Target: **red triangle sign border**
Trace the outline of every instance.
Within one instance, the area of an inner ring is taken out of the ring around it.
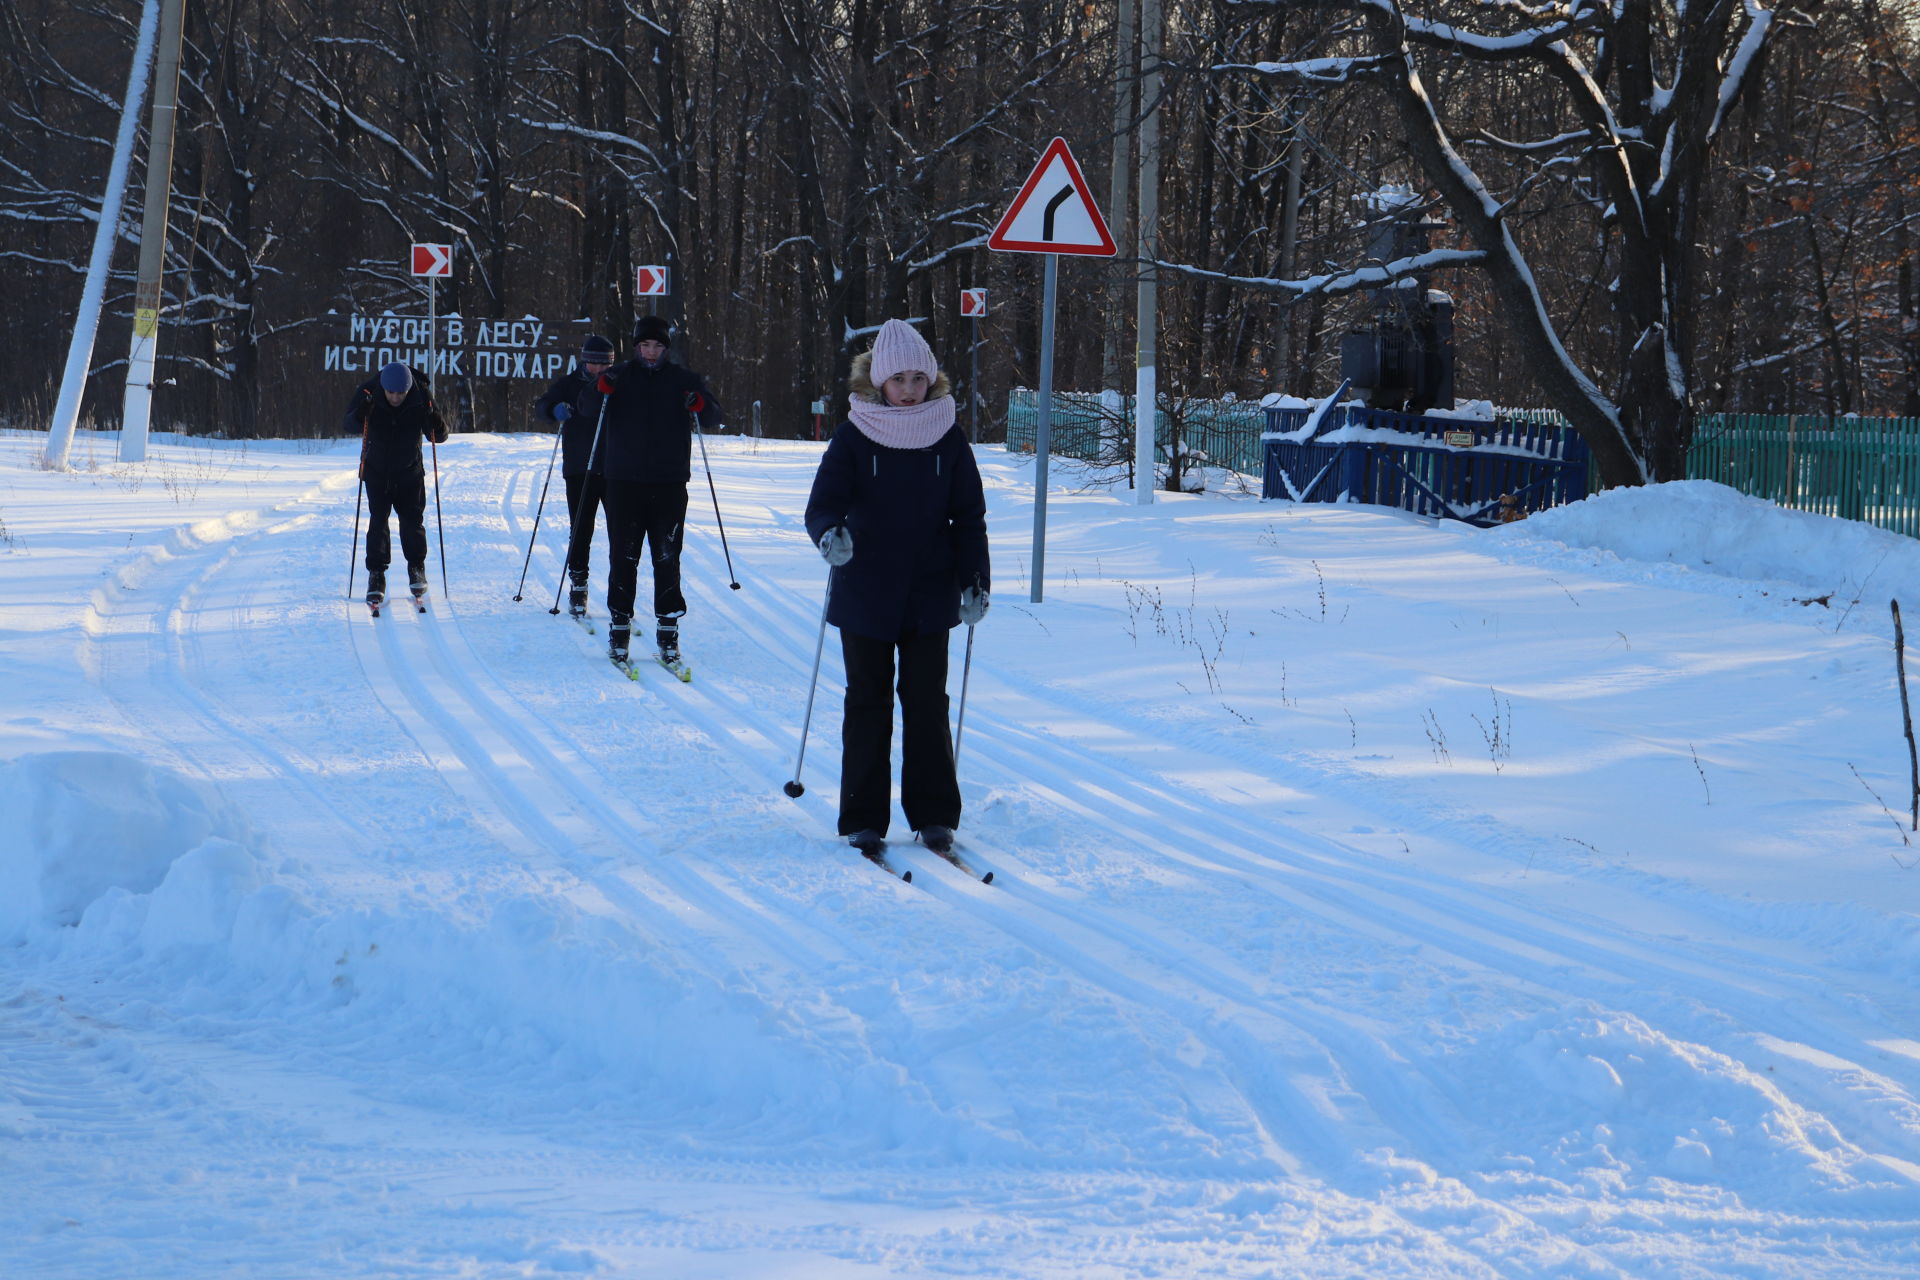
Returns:
[[[1056,136],[1043,152],[1018,194],[1005,211],[988,240],[989,249],[1000,251],[1100,256],[1116,256],[1117,247],[1088,185],[1064,137]],[[1042,176],[1056,157],[1063,161],[1069,180],[1081,200],[1099,238],[1099,244],[1065,244],[1045,241],[1015,240],[1009,237],[1011,227],[1032,196]]]

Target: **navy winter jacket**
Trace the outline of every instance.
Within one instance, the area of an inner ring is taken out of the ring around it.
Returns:
[[[554,411],[561,403],[572,405],[572,415],[560,424],[562,440],[562,474],[572,479],[586,474],[602,397],[596,386],[596,379],[589,377],[584,368],[576,367],[553,382],[536,404],[536,414],[545,421],[557,421]]]
[[[635,357],[607,371],[614,388],[607,402],[601,443],[602,473],[609,483],[684,484],[691,478],[692,430],[686,400],[689,393],[697,393],[705,404],[699,415],[703,429],[711,430],[723,423],[720,407],[699,375],[666,359],[652,369]]]
[[[343,434],[362,436],[362,474],[396,478],[425,473],[421,449],[423,439],[444,443],[448,434],[432,402],[429,386],[416,369],[410,390],[398,407],[389,404],[377,376],[357,388],[342,420]]]
[[[851,561],[832,570],[827,618],[833,625],[860,635],[889,642],[958,626],[958,599],[963,586],[991,587],[983,486],[972,449],[958,425],[925,449],[896,449],[878,445],[845,420],[831,439],[815,477],[806,512],[806,528],[815,545],[828,530],[844,524],[854,542]]]

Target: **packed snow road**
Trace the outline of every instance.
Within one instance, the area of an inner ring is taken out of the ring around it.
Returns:
[[[1603,499],[1493,534],[1371,509],[1263,504],[1239,492],[1170,496],[1144,511],[1099,488],[1052,494],[1046,602],[1028,603],[1032,466],[983,446],[997,589],[974,653],[961,757],[963,853],[997,880],[985,887],[892,833],[911,886],[878,872],[834,839],[840,666],[829,635],[802,798],[784,797],[806,701],[825,572],[800,523],[817,444],[710,440],[739,591],[733,591],[697,476],[686,560],[688,686],[648,663],[628,682],[585,631],[549,614],[566,528],[546,510],[522,602],[513,597],[550,454],[547,437],[459,437],[439,453],[450,594],[376,619],[345,597],[355,486],[345,450],[169,441],[149,464],[37,471],[38,437],[0,435],[0,589],[8,689],[0,729],[0,1189],[21,1229],[0,1235],[0,1275],[1347,1276],[1896,1276],[1920,1274],[1920,853],[1901,832],[1905,771],[1883,598],[1920,579],[1920,551],[1694,486]],[[1740,524],[1740,574],[1645,546]]]

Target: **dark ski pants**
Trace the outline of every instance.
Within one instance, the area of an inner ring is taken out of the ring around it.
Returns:
[[[424,522],[426,495],[424,472],[389,474],[370,470],[364,480],[370,518],[366,541],[365,567],[370,571],[384,571],[390,564],[391,550],[389,513],[398,514],[402,549],[407,565],[425,565],[428,545]]]
[[[571,524],[570,546],[567,567],[571,575],[583,581],[589,570],[592,543],[595,527],[595,511],[605,505],[604,482],[602,476],[585,474],[564,477],[568,510]]]
[[[915,832],[931,825],[958,827],[961,805],[948,718],[948,631],[908,636],[896,642],[877,640],[841,629],[841,641],[847,677],[843,722],[842,780],[838,824],[842,836],[869,829],[885,836],[890,824],[890,765],[897,652],[902,734],[901,808]]]
[[[651,550],[655,616],[677,618],[687,611],[681,588],[680,563],[688,498],[685,484],[631,484],[612,482],[606,485],[604,499],[611,554],[606,600],[609,614],[631,616],[634,611],[638,566],[643,547]]]

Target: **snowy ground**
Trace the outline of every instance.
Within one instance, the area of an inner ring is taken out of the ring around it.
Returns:
[[[440,450],[451,599],[375,621],[344,598],[355,493],[350,448],[167,440],[126,468],[108,440],[82,436],[67,475],[35,466],[44,437],[0,434],[0,1276],[46,1278],[662,1276],[681,1277],[1914,1277],[1920,1269],[1920,838],[1904,830],[1909,788],[1887,596],[1920,606],[1920,544],[1687,484],[1610,495],[1492,533],[1369,508],[1264,504],[1242,493],[1174,496],[1142,510],[1054,465],[1045,603],[1030,604],[1031,463],[984,448],[998,591],[977,639],[962,748],[963,850],[999,878],[983,887],[907,845],[908,886],[834,842],[839,668],[830,642],[801,801],[787,799],[824,574],[800,527],[816,444],[712,441],[739,592],[732,591],[698,476],[688,554],[692,685],[613,672],[591,636],[548,614],[564,530],[548,510],[523,602],[512,601],[550,448],[545,437],[462,437]]]

